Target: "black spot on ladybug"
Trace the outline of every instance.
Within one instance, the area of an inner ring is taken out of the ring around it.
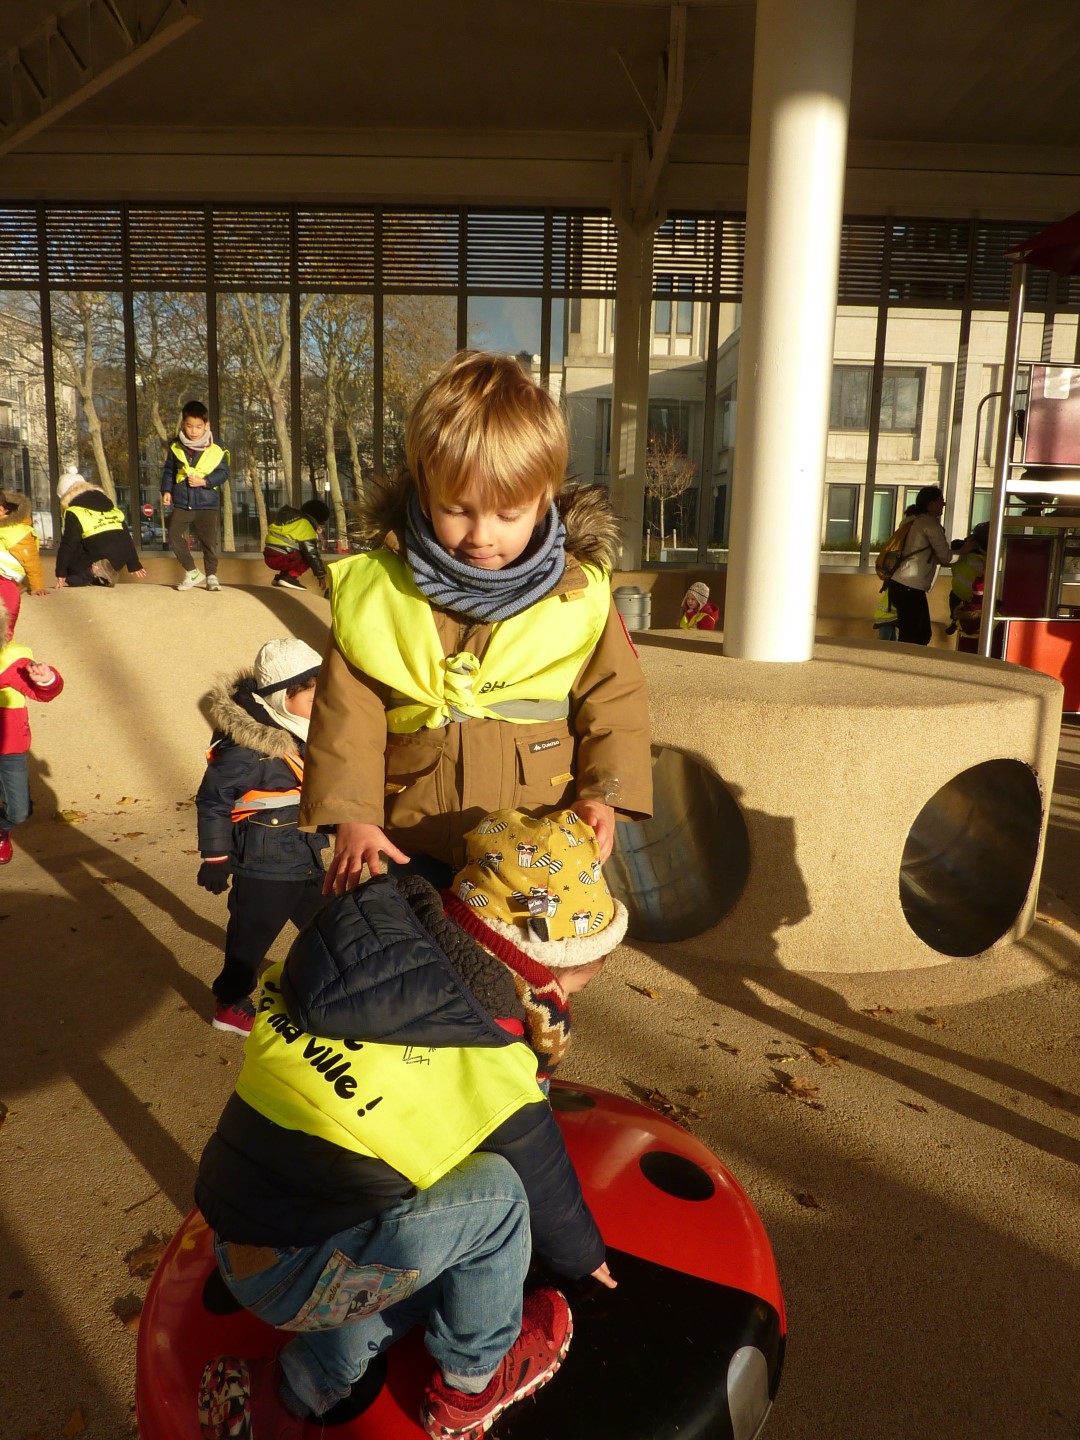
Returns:
[[[668,1151],[653,1150],[642,1155],[639,1161],[640,1168],[646,1179],[657,1188],[673,1197],[689,1201],[703,1201],[711,1198],[715,1192],[715,1183],[705,1170],[695,1162],[684,1156]]]
[[[239,1312],[244,1308],[227,1287],[216,1265],[204,1284],[202,1296],[203,1307],[212,1315],[225,1316]]]

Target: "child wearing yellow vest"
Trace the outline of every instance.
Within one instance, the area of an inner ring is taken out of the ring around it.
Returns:
[[[464,351],[448,362],[421,395],[405,426],[406,469],[395,484],[372,493],[359,520],[358,538],[373,548],[329,567],[333,638],[323,663],[313,715],[300,817],[301,827],[336,826],[335,850],[325,887],[340,894],[381,869],[380,853],[445,882],[462,860],[462,836],[485,812],[507,805],[540,816],[570,806],[596,833],[602,861],[611,853],[616,815],[635,819],[652,813],[650,731],[645,677],[610,596],[610,574],[618,553],[619,530],[603,486],[563,489],[570,445],[565,419],[555,401],[509,356]]]
[[[298,508],[282,506],[267,529],[263,554],[264,562],[275,574],[273,586],[302,590],[306,589],[299,577],[311,569],[321,590],[326,590],[326,570],[319,549],[320,530],[329,520],[329,509],[321,500],[311,499]]]
[[[170,444],[164,461],[161,482],[162,505],[168,514],[167,529],[169,546],[186,573],[176,589],[186,591],[202,585],[210,592],[221,591],[217,573],[221,533],[220,510],[220,492],[229,476],[230,453],[213,439],[207,407],[200,401],[190,400],[184,405],[177,434]],[[205,573],[194,564],[188,531],[193,532],[203,549]]]
[[[419,875],[379,876],[337,898],[298,936],[285,962],[267,969],[236,1087],[201,1158],[195,1199],[215,1235],[215,1253],[225,1283],[236,1299],[266,1323],[293,1333],[290,1342],[268,1362],[221,1355],[203,1370],[198,1416],[203,1440],[293,1436],[347,1398],[374,1358],[417,1325],[435,1364],[421,1403],[421,1423],[432,1440],[480,1440],[496,1415],[552,1378],[569,1348],[573,1326],[566,1297],[550,1283],[525,1292],[531,1249],[553,1275],[614,1286],[598,1231],[541,1085],[569,1044],[569,998],[594,976],[625,932],[628,913],[605,886],[593,831],[570,810],[539,820],[508,809],[488,815],[464,837],[465,866],[442,895]]]
[[[18,492],[0,490],[0,548],[22,572],[22,578],[14,568],[10,573],[7,566],[0,570],[0,574],[16,583],[25,583],[31,595],[40,596],[46,594],[46,586],[39,555],[39,543],[31,521],[30,497]]]
[[[13,641],[14,623],[9,609],[0,595],[0,688],[0,865],[9,863],[14,856],[9,832],[32,813],[27,755],[30,747],[31,735],[26,703],[28,699],[45,702],[55,699],[63,690],[63,679],[53,667],[33,660],[32,650]]]
[[[107,587],[115,585],[119,572],[125,567],[135,578],[144,579],[146,575],[124,514],[109,495],[71,468],[61,478],[57,486],[57,495],[64,521],[55,564],[57,588],[72,588],[93,585]]]

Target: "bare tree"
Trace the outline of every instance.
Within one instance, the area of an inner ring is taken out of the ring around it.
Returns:
[[[109,400],[103,396],[99,372],[109,368],[123,375],[124,352],[120,296],[111,292],[55,290],[52,297],[54,367],[57,380],[73,389],[79,398],[98,482],[110,497],[115,500],[116,490],[109,461],[99,404]]]
[[[665,539],[665,503],[683,494],[691,486],[699,467],[682,449],[678,436],[672,431],[649,430],[647,440],[644,468],[644,480],[646,495],[658,502],[659,536],[661,549]]]
[[[300,477],[293,474],[292,455],[286,387],[290,358],[290,298],[288,294],[264,294],[256,292],[251,294],[239,293],[231,297],[246,333],[252,356],[266,390],[286,488],[294,505],[301,504]],[[308,296],[302,300],[296,322],[301,328],[315,296]]]

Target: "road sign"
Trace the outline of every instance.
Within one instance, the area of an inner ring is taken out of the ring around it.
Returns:
[[[148,503],[143,505],[141,508],[141,512],[143,516],[149,518],[154,515],[154,506]]]

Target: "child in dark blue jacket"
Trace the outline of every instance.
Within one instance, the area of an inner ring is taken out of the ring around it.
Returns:
[[[323,906],[321,852],[327,842],[323,834],[299,832],[297,820],[304,751],[320,658],[311,647],[296,639],[275,639],[261,647],[253,668],[222,682],[210,695],[210,716],[215,727],[206,770],[196,798],[200,854],[199,885],[217,895],[225,892],[232,877],[223,969],[211,987],[218,1003],[212,1023],[215,1028],[245,1035],[251,1030],[255,1011],[250,997],[268,950],[289,919],[300,929]]]
[[[267,1324],[295,1333],[290,1343],[268,1362],[223,1355],[206,1366],[198,1400],[202,1440],[302,1436],[304,1420],[322,1417],[349,1395],[373,1358],[416,1324],[436,1365],[424,1393],[420,1420],[432,1440],[480,1440],[497,1414],[553,1377],[569,1347],[573,1326],[566,1298],[550,1283],[524,1292],[532,1251],[556,1275],[613,1285],[602,1241],[538,1079],[552,1070],[569,1045],[569,996],[586,985],[624,934],[628,915],[604,884],[594,832],[570,810],[543,820],[504,810],[485,817],[465,838],[467,864],[442,895],[419,875],[379,876],[335,899],[299,934],[285,962],[267,968],[237,1084],[201,1160],[195,1199],[214,1234],[218,1265],[232,1295]]]

